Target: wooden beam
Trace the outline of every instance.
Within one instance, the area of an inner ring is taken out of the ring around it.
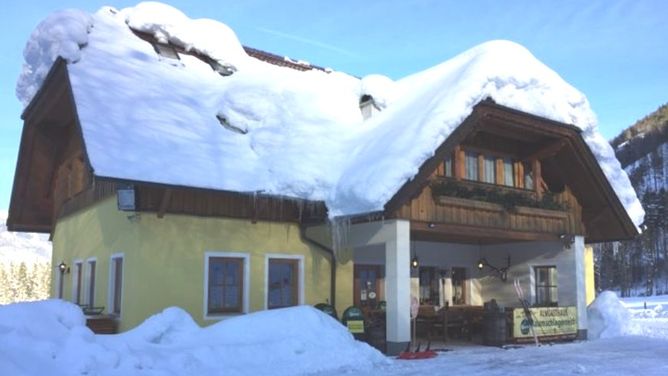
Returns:
[[[464,166],[464,158],[465,154],[460,145],[456,145],[454,148],[453,159],[453,174],[456,180],[462,180],[463,176]]]
[[[566,141],[564,139],[560,139],[543,146],[542,146],[537,150],[529,155],[523,158],[525,160],[544,159],[555,155],[566,145]]]
[[[163,218],[169,204],[171,197],[172,191],[173,190],[168,188],[164,190],[159,208],[157,215],[158,218]]]
[[[516,231],[505,229],[474,226],[425,222],[419,221],[411,221],[411,232],[433,237],[438,236],[445,238],[453,237],[459,239],[468,239],[472,242],[482,239],[493,239],[499,241],[525,241],[548,240],[558,240],[558,234]]]

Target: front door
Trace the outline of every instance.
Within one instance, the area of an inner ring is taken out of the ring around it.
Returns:
[[[383,266],[375,265],[354,265],[354,305],[363,308],[375,309],[379,301],[384,300],[383,287]]]

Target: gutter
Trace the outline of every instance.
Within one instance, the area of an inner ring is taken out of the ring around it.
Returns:
[[[328,246],[308,237],[306,233],[306,227],[302,226],[299,226],[301,238],[305,240],[308,243],[324,251],[330,255],[331,262],[330,265],[330,305],[334,307],[336,306],[336,265],[336,258],[333,249]]]

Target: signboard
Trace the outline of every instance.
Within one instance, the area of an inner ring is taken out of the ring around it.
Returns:
[[[530,308],[531,314],[534,321],[534,330],[539,337],[570,336],[576,335],[577,331],[577,312],[576,307],[542,307]],[[527,319],[523,308],[517,308],[513,310],[513,337],[517,339],[532,337],[529,322]]]
[[[359,334],[364,333],[364,321],[362,320],[350,320],[346,322],[346,323],[348,330],[353,334]]]

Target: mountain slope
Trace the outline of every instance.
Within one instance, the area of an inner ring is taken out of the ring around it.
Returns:
[[[44,234],[9,232],[6,226],[7,212],[0,212],[0,263],[8,264],[13,263],[17,264],[23,262],[30,264],[38,262],[50,262],[51,258],[51,242],[48,241],[48,235]]]
[[[668,294],[668,108],[668,104],[664,104],[655,111],[629,127],[611,141],[617,157],[628,174],[646,213],[643,233],[634,240],[617,244],[610,243],[595,246],[599,289],[618,289],[623,296]]]

